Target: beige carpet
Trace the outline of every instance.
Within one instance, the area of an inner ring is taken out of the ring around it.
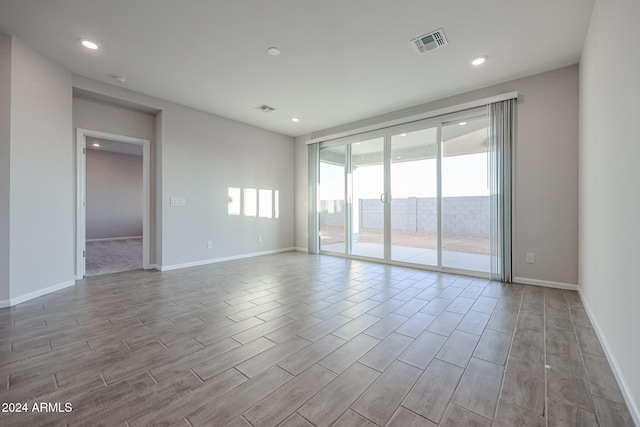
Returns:
[[[86,242],[86,268],[85,277],[94,276],[131,270],[142,269],[142,238],[137,239],[115,240],[92,242]]]

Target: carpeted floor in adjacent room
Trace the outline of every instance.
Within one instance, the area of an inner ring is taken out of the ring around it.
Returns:
[[[86,277],[133,270],[142,269],[142,238],[137,238],[133,239],[86,242]]]

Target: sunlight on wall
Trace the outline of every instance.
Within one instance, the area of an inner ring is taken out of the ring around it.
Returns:
[[[256,189],[252,188],[244,188],[244,215],[250,217],[257,217],[257,193]]]
[[[259,205],[258,203],[259,210],[259,217],[264,218],[272,218],[273,214],[273,207],[272,190],[259,189]]]
[[[241,214],[247,217],[274,218],[279,218],[279,190],[264,189],[228,187],[228,216],[240,216]]]
[[[228,195],[229,199],[228,206],[228,215],[232,215],[237,216],[241,214],[241,189],[237,188],[229,187],[228,190]]]

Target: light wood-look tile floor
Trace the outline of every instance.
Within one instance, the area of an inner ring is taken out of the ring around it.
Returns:
[[[622,426],[634,424],[577,292],[495,282],[394,266],[292,252],[167,272],[128,272],[87,279],[73,287],[0,311],[0,372],[5,382],[0,402],[26,404],[28,413],[0,413],[0,426],[93,425],[118,426],[469,426]],[[32,412],[44,402],[50,412]]]

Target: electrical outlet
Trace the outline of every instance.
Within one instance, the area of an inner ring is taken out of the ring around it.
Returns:
[[[212,241],[207,241],[207,249],[212,249]]]
[[[535,254],[533,253],[526,253],[526,262],[532,264],[535,262]]]

